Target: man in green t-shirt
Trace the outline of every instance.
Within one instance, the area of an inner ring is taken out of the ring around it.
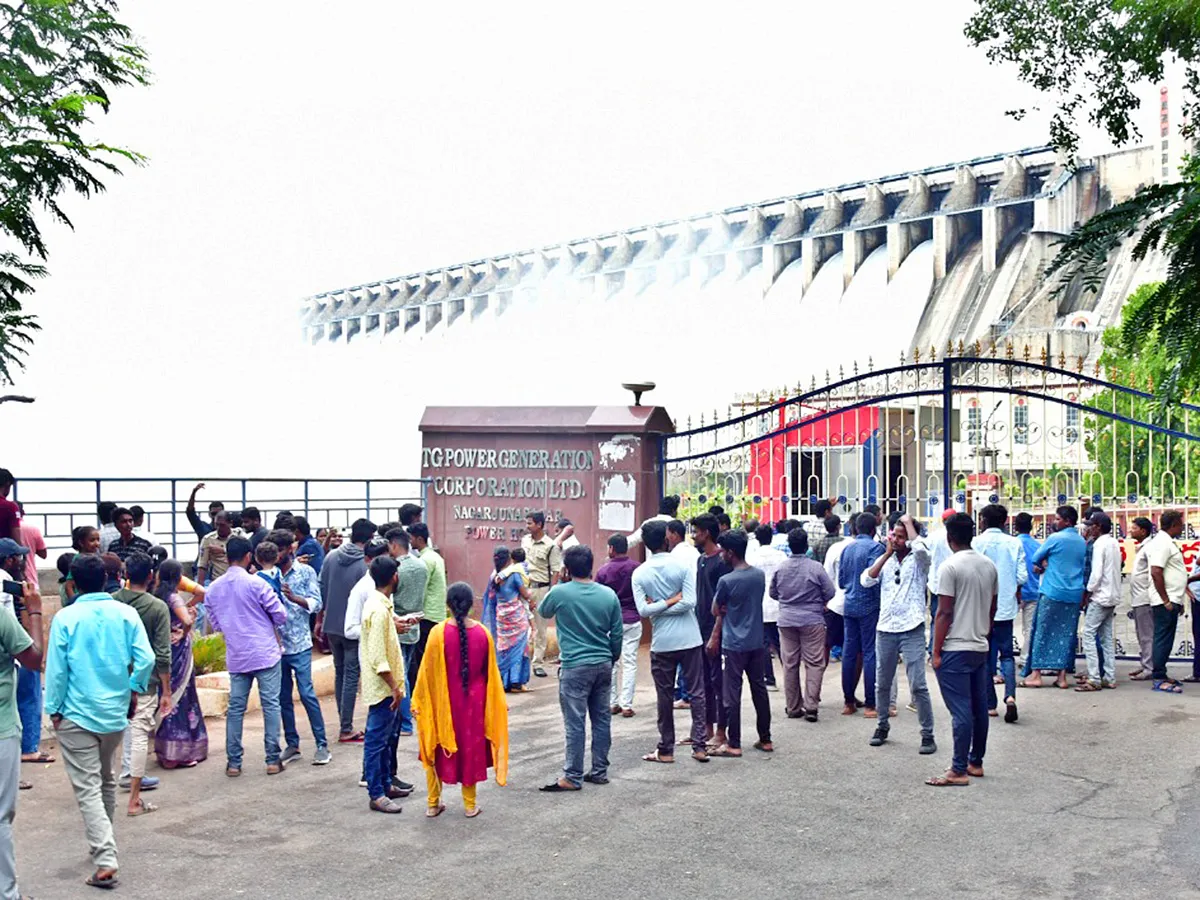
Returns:
[[[22,623],[6,608],[0,608],[0,824],[0,885],[0,896],[21,896],[18,888],[11,825],[15,815],[19,778],[21,726],[17,711],[14,660],[30,671],[40,672],[42,663],[42,602],[35,585],[25,582],[21,602],[24,609]]]
[[[619,599],[613,590],[592,580],[593,555],[589,546],[577,545],[565,551],[564,563],[571,580],[553,587],[542,600],[541,611],[546,618],[556,617],[561,663],[559,693],[566,734],[566,757],[562,778],[541,788],[543,792],[575,791],[581,789],[581,781],[597,784],[607,784],[608,754],[611,744],[611,710],[609,706],[613,666],[621,656],[624,629]],[[586,722],[590,716],[592,727],[592,767],[587,775],[583,774]]]
[[[418,522],[408,527],[412,548],[417,551],[421,562],[425,565],[428,575],[424,592],[423,617],[419,624],[419,636],[416,649],[412,654],[412,669],[414,682],[422,660],[429,634],[435,626],[446,619],[447,576],[444,560],[429,543],[429,530],[426,524]]]

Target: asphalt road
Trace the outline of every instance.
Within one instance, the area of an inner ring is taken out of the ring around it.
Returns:
[[[1200,854],[1194,837],[1200,824],[1200,780],[1195,759],[1200,686],[1181,696],[1162,695],[1123,678],[1118,690],[1087,695],[1048,689],[1022,692],[1020,724],[993,723],[985,777],[966,788],[932,789],[922,779],[943,769],[949,760],[949,719],[933,681],[938,756],[919,757],[916,717],[902,708],[885,748],[868,748],[872,722],[840,716],[839,668],[829,669],[820,723],[784,719],[782,693],[771,693],[777,753],[698,765],[681,753],[673,767],[640,762],[656,740],[648,666],[640,672],[637,718],[615,720],[611,784],[574,794],[542,795],[535,788],[558,776],[563,738],[552,676],[511,702],[511,767],[508,787],[480,786],[481,817],[464,819],[457,788],[446,788],[447,815],[425,819],[423,782],[412,737],[402,740],[402,776],[422,786],[397,817],[368,812],[366,790],[357,787],[361,750],[335,746],[333,764],[319,769],[304,761],[269,779],[262,764],[261,721],[247,720],[245,775],[235,782],[223,776],[223,722],[208,722],[215,754],[194,770],[163,773],[163,787],[152,795],[161,811],[117,823],[122,883],[116,894],[129,899],[413,896],[455,900],[468,897],[575,898],[793,897],[949,897],[969,893],[990,898],[1071,897],[1200,897]],[[21,767],[36,788],[21,793],[15,828],[22,891],[40,899],[96,896],[81,880],[91,871],[81,821],[60,764]],[[754,722],[747,692],[744,724]]]

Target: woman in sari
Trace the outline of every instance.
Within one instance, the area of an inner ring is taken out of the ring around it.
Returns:
[[[171,671],[172,711],[159,725],[155,739],[155,750],[160,766],[170,769],[191,767],[207,758],[208,738],[195,684],[192,648],[193,605],[202,599],[202,589],[191,583],[201,594],[193,596],[191,602],[184,601],[178,593],[182,579],[182,567],[176,560],[166,560],[159,566],[157,587],[153,593],[169,605],[172,617],[172,660]]]
[[[412,707],[419,738],[419,757],[426,770],[428,793],[427,817],[436,817],[446,810],[441,798],[443,784],[461,784],[466,817],[473,818],[482,811],[476,802],[476,784],[487,779],[487,768],[494,768],[497,785],[506,784],[508,761],[508,737],[507,710],[491,635],[480,623],[468,618],[475,599],[471,586],[458,581],[447,590],[447,605],[453,617],[435,626],[430,633],[414,691]]]
[[[495,569],[489,579],[484,595],[482,621],[493,637],[503,689],[507,692],[525,692],[531,673],[528,653],[530,641],[530,620],[528,602],[531,593],[527,586],[522,567],[510,564],[511,554],[507,547],[499,545],[494,552]]]

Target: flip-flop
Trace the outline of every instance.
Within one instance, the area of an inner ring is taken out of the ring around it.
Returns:
[[[106,879],[99,879],[94,873],[85,880],[86,885],[106,890],[115,889],[119,884],[119,879],[115,874]]]
[[[766,753],[773,753],[774,751],[773,745],[769,747],[765,745],[769,742],[758,741],[754,744],[754,748]]]
[[[540,792],[550,793],[565,792],[577,792],[582,789],[579,787],[565,787],[556,781],[538,788]]]
[[[56,761],[56,757],[42,751],[35,759],[28,759],[22,758],[20,763],[27,763],[44,764],[53,763]]]
[[[1021,680],[1018,684],[1018,687],[1025,689],[1040,689],[1044,687],[1044,683],[1028,684],[1025,680]]]
[[[19,790],[30,790],[33,788],[33,784],[29,782],[19,780],[18,786]]]
[[[708,755],[711,757],[724,758],[734,758],[739,759],[743,758],[743,754],[737,754],[726,748],[719,748],[717,749],[708,751]]]
[[[700,763],[707,763],[710,761],[708,753],[705,751],[698,751],[691,754],[692,759]]]
[[[149,802],[143,799],[139,799],[139,806],[136,811],[127,811],[127,816],[131,817],[135,817],[158,811],[159,807],[155,804]]]
[[[361,731],[357,731],[347,735],[339,735],[338,739],[338,743],[364,743],[365,739],[365,734]]]
[[[647,754],[642,756],[642,760],[648,762],[664,764],[673,764],[675,761],[673,757],[667,758],[662,757],[657,749],[653,753]]]
[[[1089,681],[1082,682],[1074,688],[1075,692],[1098,692],[1102,690],[1102,688]]]
[[[1152,677],[1144,672],[1140,672],[1136,673],[1133,673],[1128,676],[1131,681],[1143,681],[1150,680]]]
[[[468,811],[464,811],[464,816],[467,818],[474,818],[481,814],[483,810],[482,807],[477,805],[473,810]]]
[[[1183,694],[1183,689],[1181,685],[1168,681],[1155,681],[1152,690],[1156,692],[1160,692],[1174,694]]]
[[[966,781],[961,782],[957,781],[951,781],[944,775],[942,776],[936,776],[926,779],[925,784],[929,786],[940,787],[964,787],[969,786],[970,782]]]
[[[425,814],[427,818],[434,818],[442,814],[446,809],[445,805],[440,803],[436,806],[432,807],[427,807]]]

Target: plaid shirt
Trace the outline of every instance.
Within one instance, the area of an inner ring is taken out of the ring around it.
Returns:
[[[829,534],[822,524],[821,533],[814,537],[810,536],[810,541],[809,545],[812,558],[823,565],[828,551],[834,544],[842,540],[843,536],[839,534]]]

